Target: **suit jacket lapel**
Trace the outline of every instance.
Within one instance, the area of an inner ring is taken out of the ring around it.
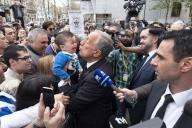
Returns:
[[[135,73],[132,80],[135,81],[137,80],[137,77],[138,79],[141,74],[142,70],[143,70],[147,67],[151,65],[150,63],[151,61],[155,56],[155,54],[143,65],[145,66],[142,66],[140,70],[137,71],[139,72],[135,72]]]
[[[166,89],[168,84],[167,82],[157,81],[158,82],[154,83],[153,88],[151,90],[151,94],[149,95],[146,108],[144,120],[150,119],[151,115],[159,101],[162,95],[162,93],[163,95]]]
[[[88,68],[89,69],[84,70],[80,78],[80,81],[84,79],[87,75],[98,67],[99,67],[103,64],[106,63],[106,59],[102,59],[100,60]]]

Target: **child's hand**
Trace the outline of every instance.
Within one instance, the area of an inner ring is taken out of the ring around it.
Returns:
[[[71,85],[71,80],[70,79],[68,80],[62,80],[58,83],[58,87],[69,85]]]
[[[66,86],[67,84],[71,86],[71,80],[66,80]]]

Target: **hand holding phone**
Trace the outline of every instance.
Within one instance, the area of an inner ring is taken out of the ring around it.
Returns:
[[[55,101],[54,98],[54,93],[52,88],[47,87],[43,87],[42,90],[43,95],[43,99],[45,106],[46,106],[50,107],[50,111],[54,106]]]

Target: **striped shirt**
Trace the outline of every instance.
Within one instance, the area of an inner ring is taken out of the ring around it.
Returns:
[[[0,117],[6,115],[10,114],[14,112],[16,108],[16,101],[14,97],[2,91],[0,93]]]

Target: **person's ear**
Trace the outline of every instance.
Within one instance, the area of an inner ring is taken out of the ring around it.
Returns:
[[[10,67],[15,66],[16,62],[16,60],[14,59],[9,59],[9,63]]]
[[[96,51],[95,49],[93,56],[96,57],[96,58],[101,56],[101,52],[98,48]]]
[[[15,62],[15,60],[13,59],[9,59],[9,64],[14,64]]]
[[[180,64],[181,70],[181,72],[185,72],[192,71],[192,57],[187,57],[181,60],[181,66]]]
[[[158,42],[158,36],[154,36],[153,41],[156,45]]]
[[[63,44],[64,45],[60,45],[60,48],[62,51],[65,50],[65,45]]]

